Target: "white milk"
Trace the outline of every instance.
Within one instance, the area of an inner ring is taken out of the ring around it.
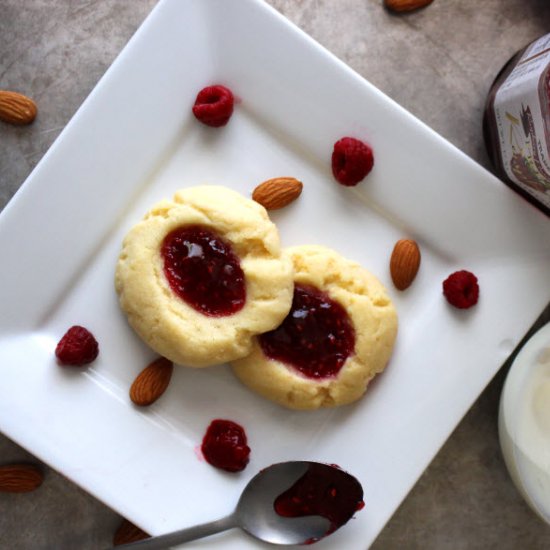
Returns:
[[[550,524],[550,324],[546,324],[524,346],[514,361],[506,379],[500,403],[499,424],[499,432],[502,451],[509,471],[514,482],[528,503],[546,522]]]

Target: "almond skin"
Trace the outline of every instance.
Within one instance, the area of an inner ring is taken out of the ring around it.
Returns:
[[[10,91],[0,90],[0,119],[8,123],[15,125],[26,125],[33,122],[37,113],[37,106],[33,100],[22,94]]]
[[[390,261],[390,273],[395,287],[399,290],[404,290],[410,286],[414,280],[418,272],[420,266],[421,256],[420,250],[417,244],[414,240],[406,239],[401,239],[395,244]]]
[[[23,493],[30,492],[38,488],[43,483],[43,473],[39,467],[31,464],[9,464],[0,466],[0,492],[17,493]]]
[[[273,210],[283,208],[298,198],[302,191],[303,185],[299,180],[291,177],[278,177],[266,181],[257,186],[253,192],[252,196],[253,200],[264,206],[267,210]]]
[[[139,406],[147,406],[153,403],[164,393],[168,386],[170,381],[173,369],[173,364],[166,358],[160,357],[148,365],[135,379],[130,389],[130,397],[133,403]]]
[[[128,520],[124,519],[115,533],[113,539],[113,546],[117,546],[131,543],[150,538],[150,535],[145,532],[135,525]]]
[[[384,0],[384,4],[386,8],[392,11],[397,12],[407,12],[422,8],[432,3],[433,0]]]

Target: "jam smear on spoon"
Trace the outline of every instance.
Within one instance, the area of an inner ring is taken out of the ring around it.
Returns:
[[[299,517],[317,515],[330,520],[330,526],[325,536],[333,532],[345,524],[355,513],[364,507],[363,490],[359,481],[336,466],[332,467],[312,462],[303,476],[291,487],[276,498],[274,504],[275,512],[284,517]],[[317,540],[310,540],[309,544]]]

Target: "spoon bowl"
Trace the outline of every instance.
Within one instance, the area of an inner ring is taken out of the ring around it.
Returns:
[[[330,522],[327,518],[317,515],[301,517],[284,517],[278,514],[274,507],[274,503],[278,496],[307,473],[310,462],[295,461],[276,464],[261,471],[252,478],[244,490],[238,503],[236,513],[239,519],[239,526],[249,534],[263,541],[281,545],[301,544],[307,541],[323,537],[330,530]]]
[[[335,466],[309,461],[292,461],[272,465],[262,470],[251,479],[243,491],[234,512],[225,518],[133,543],[117,546],[117,550],[131,548],[138,550],[159,550],[215,534],[238,526],[250,535],[262,541],[277,545],[290,545],[312,543],[330,534],[346,523],[363,504],[363,493],[361,485],[354,477]]]

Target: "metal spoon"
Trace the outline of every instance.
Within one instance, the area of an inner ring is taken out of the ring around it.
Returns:
[[[143,550],[158,550],[212,535],[232,528],[239,527],[257,539],[274,544],[283,545],[303,544],[307,542],[312,542],[327,535],[331,526],[330,520],[318,515],[299,517],[282,517],[274,511],[274,500],[304,475],[312,464],[328,470],[337,470],[334,466],[304,461],[295,461],[275,464],[260,471],[246,486],[233,513],[226,517],[218,520],[184,529],[168,534],[147,539],[134,543],[117,546],[117,550],[129,548]],[[354,479],[350,474],[344,474]]]

